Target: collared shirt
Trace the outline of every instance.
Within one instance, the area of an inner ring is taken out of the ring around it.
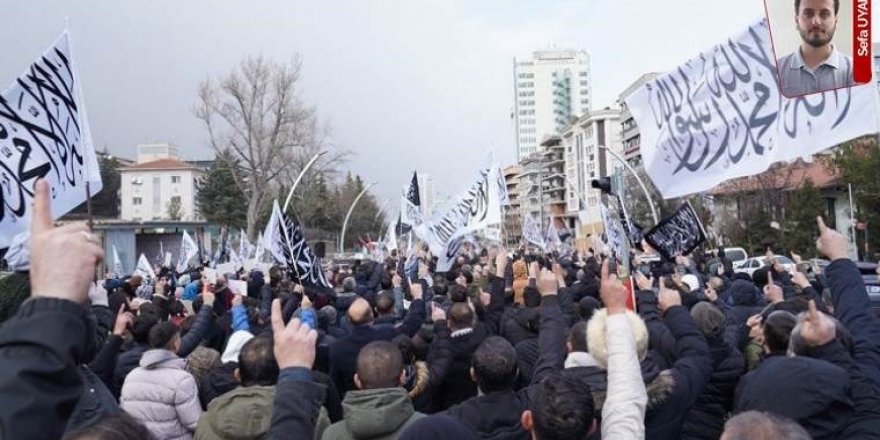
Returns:
[[[852,58],[838,51],[832,46],[832,52],[826,60],[812,69],[805,64],[800,49],[784,56],[778,60],[778,72],[783,95],[790,97],[820,92],[853,85]]]

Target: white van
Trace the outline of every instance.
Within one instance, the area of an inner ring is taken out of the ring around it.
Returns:
[[[732,263],[734,269],[739,267],[742,264],[749,258],[748,254],[744,248],[738,247],[724,247],[725,255]],[[710,253],[714,253],[718,249],[714,249],[710,251]]]

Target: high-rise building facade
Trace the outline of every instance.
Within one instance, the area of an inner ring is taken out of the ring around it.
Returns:
[[[570,123],[590,110],[591,106],[591,86],[589,62],[589,56],[584,50],[564,49],[562,50],[544,50],[534,52],[532,58],[527,60],[514,60],[514,116],[516,132],[517,159],[520,160],[536,152],[543,139],[548,136],[561,134]]]
[[[435,200],[435,185],[433,176],[431,174],[423,173],[418,174],[419,193],[423,218],[427,219],[431,216],[434,208]]]

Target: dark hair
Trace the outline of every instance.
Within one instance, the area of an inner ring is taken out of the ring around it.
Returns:
[[[791,313],[784,311],[777,311],[770,314],[764,322],[763,327],[764,343],[771,353],[784,353],[787,351],[792,331],[797,323],[796,317]]]
[[[454,331],[473,326],[474,314],[469,305],[465,302],[456,302],[449,308],[448,319],[449,327]]]
[[[483,393],[512,389],[517,377],[517,362],[515,349],[507,340],[498,336],[490,336],[479,345],[473,356],[472,364],[477,384]]]
[[[400,375],[403,368],[403,362],[401,352],[395,344],[387,341],[375,341],[368,344],[361,349],[357,359],[357,373],[360,383],[361,389],[393,388],[400,386]]]
[[[400,350],[401,354],[404,364],[408,365],[412,364],[416,354],[416,348],[414,343],[412,339],[404,334],[402,334],[395,337],[392,341],[398,348]]]
[[[839,0],[834,0],[834,11],[835,15],[837,15],[839,11]],[[801,1],[801,0],[795,0],[795,11],[797,16],[800,12],[799,8]]]
[[[261,335],[251,339],[243,345],[238,357],[238,364],[240,380],[243,386],[259,385],[268,386],[276,384],[279,372],[279,367],[274,356],[273,345],[273,341],[270,337]]]
[[[159,310],[154,304],[150,302],[145,302],[147,303],[143,303],[139,306],[137,311],[139,316],[142,315],[148,315],[159,316]]]
[[[386,291],[382,291],[377,295],[376,300],[376,310],[378,314],[385,315],[390,314],[394,312],[395,301],[393,295]]]
[[[159,321],[157,316],[149,314],[137,316],[133,321],[131,331],[134,341],[140,344],[145,344],[149,342],[149,336],[151,330]]]
[[[151,348],[158,349],[169,349],[169,344],[179,332],[178,328],[173,323],[165,321],[167,322],[161,322],[155,325],[149,332],[149,343]]]
[[[539,292],[536,287],[526,286],[523,291],[524,303],[525,307],[529,308],[536,307],[540,306],[541,302],[541,296]]]
[[[568,340],[571,345],[571,352],[588,352],[587,333],[588,321],[579,321],[573,325],[569,331]]]
[[[95,423],[87,427],[74,432],[65,437],[66,440],[150,440],[154,439],[151,433],[139,422],[131,416],[123,411],[120,411],[112,415],[103,417]]]
[[[590,296],[585,296],[579,301],[578,306],[578,313],[582,321],[589,321],[593,315],[595,311],[600,308],[599,302],[594,298]]]
[[[469,290],[465,287],[458,284],[454,284],[448,287],[448,295],[451,301],[455,303],[466,302],[468,299]]]
[[[538,440],[576,440],[585,439],[591,434],[590,430],[593,424],[595,411],[593,397],[588,384],[577,376],[563,373],[552,374],[544,380],[537,388],[531,409],[533,417],[535,435]]]
[[[186,335],[192,328],[194,324],[195,320],[195,316],[190,315],[180,322],[179,327],[181,336]]]
[[[803,427],[794,421],[786,417],[766,412],[752,411],[746,411],[731,418],[725,424],[724,434],[728,440],[808,440],[812,438]]]

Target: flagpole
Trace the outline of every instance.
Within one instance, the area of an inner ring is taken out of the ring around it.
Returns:
[[[301,171],[296,179],[293,184],[287,196],[282,212],[286,212],[294,192],[304,175],[311,167],[317,160],[318,158],[327,153],[327,151],[320,151],[311,159]]]
[[[376,185],[375,183],[370,183],[358,194],[352,203],[345,217],[341,233],[339,249],[339,253],[342,254],[344,251],[344,240],[346,232],[347,226],[354,208],[362,197],[372,187]]]

